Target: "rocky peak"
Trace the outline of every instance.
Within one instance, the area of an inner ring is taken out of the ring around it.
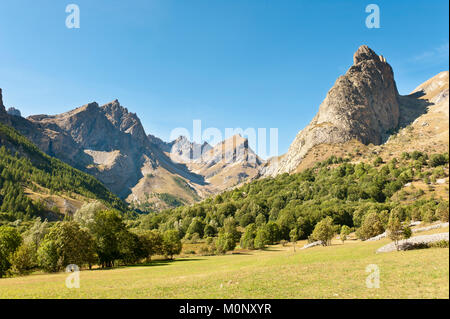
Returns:
[[[6,112],[5,107],[3,103],[2,94],[2,90],[0,87],[0,112]]]
[[[148,140],[143,127],[140,120],[135,113],[129,112],[127,108],[121,106],[120,102],[117,99],[113,101],[102,106],[101,108],[104,114],[114,127],[118,128],[121,131],[131,135],[142,143],[146,143]]]
[[[380,59],[378,55],[371,49],[367,46],[363,45],[358,48],[353,57],[353,64],[355,65],[363,61],[372,60],[379,61]]]
[[[13,107],[9,107],[11,108],[8,108],[7,112],[9,115],[21,117],[21,113],[20,110],[17,109]]]
[[[171,157],[175,160],[179,162],[187,162],[199,159],[205,152],[209,151],[212,147],[206,142],[199,144],[195,142],[191,142],[186,136],[180,136],[170,143],[170,148],[169,152],[171,153]]]
[[[216,145],[208,151],[202,156],[202,162],[209,164],[223,162],[229,164],[238,163],[247,163],[256,166],[262,163],[261,159],[259,158],[249,146],[248,139],[243,137],[239,134],[236,134],[224,140]]]
[[[343,143],[355,139],[365,144],[381,144],[390,131],[394,129],[399,125],[400,110],[398,101],[399,97],[392,69],[384,57],[378,55],[371,49],[364,45],[359,47],[353,57],[354,63],[344,75],[339,77],[320,106],[318,112],[309,125],[299,132],[286,154],[279,161],[263,169],[263,175],[274,175],[295,170],[309,150],[316,145],[323,144],[334,144]]]

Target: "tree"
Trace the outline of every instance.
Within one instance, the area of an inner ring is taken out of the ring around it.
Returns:
[[[429,165],[433,167],[437,167],[438,166],[447,164],[449,160],[448,157],[448,153],[446,154],[433,154],[430,156]]]
[[[56,267],[56,271],[62,269],[71,264],[74,264],[81,268],[85,265],[91,266],[96,261],[95,248],[95,244],[93,239],[87,229],[82,229],[78,223],[74,221],[64,221],[56,223],[45,237],[45,240],[53,242],[53,245],[51,249],[56,248],[56,253],[58,258]]]
[[[446,222],[450,221],[449,220],[449,203],[447,202],[440,202],[436,209],[436,215],[438,215],[441,221]]]
[[[123,231],[125,231],[125,226],[118,212],[113,210],[98,211],[94,216],[94,222],[91,224],[90,231],[94,238],[97,253],[101,267],[113,267],[115,260],[122,258],[119,245],[119,234]]]
[[[77,210],[74,215],[74,220],[79,223],[82,227],[85,227],[90,229],[95,221],[95,215],[106,208],[105,205],[98,201],[93,201],[95,202],[87,203],[83,204],[80,209]]]
[[[58,263],[58,259],[59,259],[56,245],[53,240],[46,238],[48,239],[44,239],[38,249],[37,254],[38,264],[44,271],[51,272],[56,272],[59,268]]]
[[[119,248],[120,259],[125,265],[132,264],[136,263],[142,259],[147,257],[146,251],[142,245],[138,235],[127,230],[123,230],[117,234],[119,244],[118,248]]]
[[[137,230],[136,233],[139,238],[139,244],[143,251],[143,257],[150,261],[153,255],[163,255],[163,240],[162,236],[160,232],[156,230]]]
[[[33,270],[38,265],[37,260],[37,247],[33,242],[29,241],[24,241],[20,247],[15,251],[12,257],[11,263],[12,265],[11,269],[13,273],[22,274],[26,274]]]
[[[244,233],[241,238],[240,245],[242,248],[249,249],[254,249],[255,247],[254,242],[256,235],[257,229],[256,225],[253,223],[248,225],[245,229]]]
[[[197,233],[200,238],[202,238],[204,234],[205,224],[200,217],[196,217],[192,219],[192,221],[187,230],[187,234],[185,234],[189,237],[193,235],[195,233]]]
[[[341,240],[344,245],[345,240],[347,240],[347,236],[349,235],[351,231],[350,227],[346,226],[348,225],[344,225],[341,227],[340,238]]]
[[[255,224],[259,227],[264,225],[266,222],[266,217],[262,214],[258,214],[255,220]]]
[[[49,229],[49,225],[47,221],[42,222],[40,217],[37,217],[34,222],[30,229],[27,230],[23,235],[24,242],[31,243],[33,244],[36,249],[37,251],[37,249],[47,233],[48,233]]]
[[[241,233],[237,230],[237,223],[233,217],[230,217],[226,219],[225,218],[224,223],[223,230],[231,235],[235,243],[239,241],[241,237]]]
[[[225,254],[228,251],[230,251],[234,249],[236,245],[236,243],[235,239],[231,233],[227,232],[222,229],[223,230],[219,231],[219,235],[216,241],[216,251],[221,254]]]
[[[296,243],[298,239],[298,233],[296,228],[295,228],[291,230],[289,234],[290,239],[293,244],[294,252],[296,251],[295,246]]]
[[[215,236],[217,232],[216,228],[212,225],[210,224],[206,224],[208,225],[205,225],[203,233],[204,234],[204,238],[213,237]]]
[[[275,222],[271,221],[269,221],[265,226],[269,234],[269,244],[273,245],[274,244],[280,240],[280,231],[279,227]]]
[[[409,239],[412,235],[412,231],[410,227],[409,226],[405,226],[402,231],[403,238],[406,240]]]
[[[256,249],[264,249],[266,245],[268,245],[270,242],[270,234],[266,227],[262,226],[264,227],[261,227],[257,230],[256,235],[254,241],[254,245]]]
[[[372,210],[367,213],[367,214],[363,219],[363,221],[360,228],[356,231],[356,235],[362,240],[366,240],[370,238],[378,235],[384,232],[385,229],[382,221],[379,215],[376,210]]]
[[[392,240],[393,240],[398,251],[399,248],[398,246],[398,242],[402,237],[403,234],[402,229],[403,231],[402,225],[400,219],[395,211],[392,211],[389,218],[388,227],[387,225],[388,237]]]
[[[332,218],[328,216],[320,221],[316,226],[313,231],[312,236],[315,240],[323,242],[322,243],[322,245],[326,246],[331,245],[331,240],[333,237],[335,233],[335,227],[334,227]]]
[[[374,167],[375,166],[378,166],[383,163],[383,161],[381,157],[379,156],[377,156],[373,162]]]
[[[163,238],[163,251],[164,255],[169,256],[170,256],[170,259],[173,259],[173,255],[178,254],[180,253],[182,249],[182,245],[181,241],[179,237],[179,232],[176,230],[168,230],[164,233]]]
[[[11,260],[14,253],[20,245],[22,241],[22,239],[20,235],[16,229],[12,227],[6,226],[0,226],[0,278],[6,275],[7,271],[11,268]]]

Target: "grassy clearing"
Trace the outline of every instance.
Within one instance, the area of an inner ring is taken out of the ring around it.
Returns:
[[[0,298],[449,298],[449,249],[435,248],[402,252],[375,254],[376,249],[388,243],[388,239],[375,242],[348,241],[343,245],[337,241],[330,247],[318,247],[294,252],[292,247],[272,246],[266,250],[225,256],[195,256],[172,261],[156,261],[151,264],[107,270],[82,271],[80,275],[81,285],[80,289],[69,289],[65,287],[66,274],[37,274],[25,277],[0,279]],[[369,264],[377,264],[380,270],[380,289],[366,289],[365,281],[368,274],[364,271]],[[425,233],[449,231],[442,229]],[[305,242],[299,242],[298,247],[302,246]]]

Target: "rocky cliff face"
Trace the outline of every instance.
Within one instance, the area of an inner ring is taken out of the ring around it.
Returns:
[[[238,135],[234,135],[202,153],[199,157],[195,159],[188,164],[189,169],[205,177],[205,179],[210,185],[210,192],[216,192],[222,191],[228,188],[233,187],[256,177],[263,162],[251,148],[248,139]]]
[[[262,175],[269,176],[287,172],[292,172],[299,164],[310,149],[319,144],[334,144],[343,143],[355,139],[365,144],[380,144],[388,136],[390,131],[398,126],[400,113],[399,108],[399,97],[394,78],[393,70],[384,57],[378,55],[372,50],[366,46],[361,46],[354,55],[353,64],[345,74],[337,79],[334,85],[329,91],[325,99],[320,106],[318,112],[309,125],[299,132],[286,154],[277,161],[273,161],[262,169]]]
[[[183,163],[188,163],[192,161],[195,161],[202,157],[201,156],[213,148],[206,141],[202,144],[195,143],[190,141],[184,136],[180,136],[175,140],[168,144],[170,155],[172,160]]]
[[[97,103],[93,102],[68,112],[52,116],[46,115],[35,115],[28,118],[30,122],[42,128],[52,140],[48,145],[37,142],[38,146],[46,152],[59,158],[65,159],[65,144],[69,143],[73,149],[72,153],[76,153],[76,157],[67,161],[72,165],[80,167],[98,178],[112,191],[122,197],[128,196],[131,188],[143,177],[140,169],[146,160],[150,166],[157,166],[153,158],[153,153],[143,128],[137,116],[121,106],[119,102],[116,100],[100,107]]]
[[[2,113],[6,112],[5,105],[4,107],[3,101],[2,90],[0,87],[0,113]]]

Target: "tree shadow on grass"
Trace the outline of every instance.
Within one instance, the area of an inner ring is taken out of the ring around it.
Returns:
[[[92,271],[103,270],[111,270],[127,268],[140,267],[148,267],[163,266],[179,262],[196,261],[200,261],[205,259],[197,258],[181,258],[179,259],[174,259],[156,260],[148,262],[135,264],[127,265],[118,265],[113,267],[103,268],[96,268],[92,269]]]
[[[120,266],[123,267],[146,267],[163,266],[179,262],[200,261],[206,259],[198,258],[182,258],[180,259],[172,259],[160,260],[156,260],[144,263],[134,264],[135,265]]]

